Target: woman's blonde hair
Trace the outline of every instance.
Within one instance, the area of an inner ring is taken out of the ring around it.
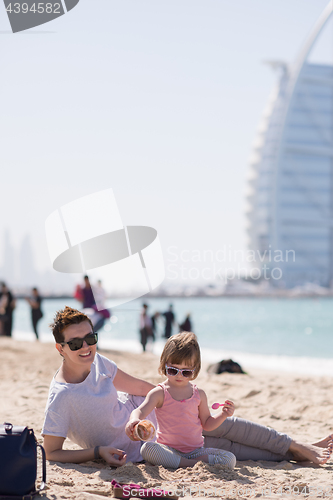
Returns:
[[[201,361],[200,348],[195,334],[191,332],[183,332],[172,336],[167,340],[160,358],[159,373],[166,376],[165,364],[187,364],[195,370],[192,377],[193,380],[198,376],[201,366]]]

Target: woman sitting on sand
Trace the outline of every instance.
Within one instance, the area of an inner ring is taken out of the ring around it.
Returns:
[[[204,441],[202,430],[215,430],[228,416],[232,416],[234,412],[234,405],[232,401],[227,400],[217,415],[211,416],[205,392],[190,382],[198,376],[201,366],[200,349],[195,335],[191,332],[183,332],[169,338],[164,347],[160,360],[159,372],[167,377],[167,380],[150,391],[141,405],[131,413],[130,419],[125,430],[130,439],[138,441],[134,433],[135,426],[155,409],[158,425],[156,442],[145,442],[140,451],[143,458],[154,465],[160,465],[173,468],[194,466],[199,460],[210,464],[221,464],[230,469],[234,469],[236,462],[236,457],[231,453],[218,448],[203,448]]]
[[[56,343],[56,347],[63,359],[62,363],[51,383],[42,433],[47,458],[52,461],[78,463],[101,458],[111,465],[116,466],[122,465],[128,460],[135,462],[141,461],[140,448],[142,443],[129,440],[125,432],[125,426],[132,411],[141,404],[153,385],[130,375],[117,368],[116,364],[96,352],[97,335],[93,331],[93,327],[89,318],[78,310],[68,307],[56,313],[54,321],[51,327]],[[228,417],[215,431],[204,431],[204,446],[208,448],[218,448],[232,452],[238,460],[267,460],[276,461],[289,460],[308,461],[318,464],[325,464],[330,457],[332,446],[331,436],[313,445],[295,442],[288,435],[279,433],[274,430],[237,417]],[[67,436],[83,449],[77,450],[63,450],[63,444]],[[153,413],[147,417],[156,424],[155,414]],[[122,398],[118,391],[132,394]]]

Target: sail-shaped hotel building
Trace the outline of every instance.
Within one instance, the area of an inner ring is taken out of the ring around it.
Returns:
[[[251,250],[258,256],[257,263],[265,264],[268,271],[277,267],[271,283],[289,288],[310,282],[325,286],[331,286],[333,281],[333,66],[326,64],[315,64],[309,61],[309,55],[333,13],[333,0],[331,0],[314,27],[295,63],[290,66],[283,63],[273,63],[280,68],[280,80],[270,100],[261,122],[251,161],[250,170],[248,204],[248,230]]]

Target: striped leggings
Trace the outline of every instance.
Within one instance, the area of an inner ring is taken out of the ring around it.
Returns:
[[[141,448],[140,453],[145,460],[154,465],[161,465],[167,468],[178,468],[182,457],[189,459],[195,459],[201,456],[208,455],[209,464],[219,464],[224,465],[230,469],[234,468],[236,464],[236,456],[232,453],[221,449],[213,448],[199,448],[189,453],[183,453],[173,448],[154,442],[145,442]]]

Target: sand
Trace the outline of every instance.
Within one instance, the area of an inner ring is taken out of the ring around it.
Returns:
[[[324,466],[307,467],[288,462],[238,462],[234,471],[228,471],[220,465],[212,466],[200,462],[193,468],[170,470],[155,466],[128,464],[118,469],[111,468],[102,461],[85,463],[79,465],[47,462],[47,488],[41,496],[50,500],[66,499],[97,500],[111,495],[110,483],[113,478],[118,481],[139,483],[148,487],[161,487],[187,497],[254,498],[305,498],[333,498],[333,459]],[[209,404],[230,398],[236,403],[235,415],[255,421],[291,435],[294,439],[315,442],[333,432],[333,414],[332,377],[310,377],[249,369],[247,374],[232,374],[208,375],[204,366],[197,380],[198,385],[207,392]],[[52,344],[23,342],[0,337],[1,360],[0,377],[0,422],[10,422],[16,425],[26,425],[34,429],[38,441],[42,443],[41,430],[50,381],[62,360]],[[116,362],[119,367],[131,374],[156,383],[162,380],[157,374],[158,358],[151,353],[134,354],[115,351],[100,352]],[[64,448],[77,449],[76,445],[66,439]]]

